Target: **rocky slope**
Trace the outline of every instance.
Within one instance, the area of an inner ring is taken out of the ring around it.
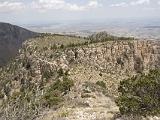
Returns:
[[[95,42],[90,42],[86,39],[82,38],[56,35],[49,35],[30,40],[24,43],[19,55],[7,68],[3,68],[0,73],[0,84],[1,112],[0,119],[25,120],[30,120],[32,119],[41,120],[115,120],[119,110],[115,103],[115,99],[118,95],[117,87],[121,80],[142,72],[148,72],[149,69],[159,68],[160,64],[160,41],[128,40],[105,41],[94,43]]]
[[[0,21],[0,66],[4,65],[5,64],[11,59],[16,56],[16,53],[17,55],[19,49],[22,45],[23,42],[28,39],[36,36],[38,34],[36,33],[35,33],[20,27],[6,23],[1,23]]]

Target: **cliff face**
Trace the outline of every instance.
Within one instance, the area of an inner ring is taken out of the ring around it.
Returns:
[[[110,41],[102,43],[93,44],[70,48],[64,49],[60,49],[56,50],[50,54],[51,53],[41,53],[37,52],[30,55],[28,58],[31,57],[30,61],[34,60],[31,58],[34,58],[43,63],[49,64],[54,68],[58,69],[58,68],[62,67],[69,69],[73,64],[77,64],[86,66],[91,66],[95,69],[103,72],[113,74],[122,73],[126,74],[133,73],[138,73],[146,71],[160,67],[160,61],[159,63],[160,57],[160,42],[158,41],[142,41],[136,40],[134,41]],[[27,52],[27,56],[33,50],[32,45],[32,43],[29,44],[24,47],[28,49],[24,52],[23,50],[22,54],[26,54]],[[50,57],[52,54],[52,58]]]
[[[24,43],[23,47],[20,51],[20,54],[17,58],[6,70],[2,70],[0,75],[1,79],[1,94],[4,94],[4,98],[7,99],[9,94],[11,96],[19,94],[25,92],[25,94],[30,95],[30,101],[37,105],[37,110],[30,109],[30,103],[25,102],[18,108],[26,114],[23,115],[15,110],[16,115],[27,119],[27,115],[31,115],[30,116],[30,119],[35,117],[39,120],[51,119],[80,120],[95,120],[99,119],[108,120],[112,119],[119,111],[116,105],[114,99],[118,96],[117,87],[119,83],[122,79],[127,78],[135,74],[142,72],[146,72],[150,69],[160,68],[160,41],[142,41],[138,40],[120,41],[111,41],[101,42],[89,44],[82,44],[86,40],[79,40],[80,44],[75,46],[67,46],[55,47],[55,43],[53,42],[59,38],[61,41],[62,36],[51,36],[53,37],[42,37],[42,41],[37,39],[28,41]],[[42,104],[42,99],[47,90],[54,82],[58,80],[63,81],[62,79],[66,77],[74,81],[74,86],[67,92],[63,95],[64,102],[63,103],[63,107],[59,106],[56,110],[46,108]],[[106,87],[100,85],[96,83],[101,81],[103,81]],[[6,109],[8,112],[13,111],[14,107],[10,107]],[[74,38],[72,37],[63,36],[64,39],[70,40]],[[38,113],[38,115],[33,116],[29,113]],[[2,110],[3,115],[2,118],[4,119],[6,115]],[[22,107],[27,106],[27,110]],[[32,90],[28,92],[28,88]],[[46,44],[48,39],[49,44]],[[19,105],[18,101],[16,105]],[[40,43],[44,42],[45,44]]]
[[[1,66],[5,64],[11,59],[17,55],[18,51],[22,45],[23,42],[28,39],[36,36],[38,34],[33,32],[32,32],[23,28],[16,26],[6,23],[0,23],[0,66]]]

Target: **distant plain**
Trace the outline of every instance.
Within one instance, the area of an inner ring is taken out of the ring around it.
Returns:
[[[113,19],[115,20],[94,21],[90,22],[92,21],[85,22],[81,21],[66,22],[55,22],[47,24],[35,25],[24,25],[22,26],[26,27],[31,30],[38,32],[61,33],[59,34],[70,34],[74,35],[87,36],[92,34],[96,32],[105,31],[106,31],[111,34],[119,36],[132,36],[138,38],[150,39],[151,40],[160,39],[160,19],[126,19],[122,20],[118,19]]]

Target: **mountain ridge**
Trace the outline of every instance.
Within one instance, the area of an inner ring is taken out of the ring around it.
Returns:
[[[159,60],[160,56],[160,41],[151,41],[137,40],[126,38],[120,40],[116,37],[115,41],[113,36],[105,39],[94,41],[97,39],[90,40],[85,38],[79,37],[46,34],[46,35],[35,38],[25,41],[21,50],[17,58],[0,72],[0,91],[1,115],[1,119],[8,119],[17,120],[22,119],[29,120],[33,119],[40,120],[53,120],[51,119],[60,120],[62,119],[67,120],[109,120],[113,120],[116,115],[119,114],[118,106],[114,103],[118,95],[118,86],[120,81],[140,73],[147,73],[151,69],[159,68],[160,66]],[[128,118],[123,120],[129,120]],[[4,106],[9,105],[11,106]]]
[[[23,42],[28,39],[34,37],[35,37],[39,34],[38,33],[30,31],[24,28],[14,25],[7,23],[0,22],[0,52],[1,50],[0,55],[0,66],[2,66],[6,64],[6,63],[17,55],[18,51],[21,47]]]

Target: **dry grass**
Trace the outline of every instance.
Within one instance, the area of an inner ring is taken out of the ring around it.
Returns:
[[[41,49],[45,47],[50,47],[56,44],[57,45],[62,45],[66,46],[72,44],[82,44],[88,41],[88,40],[81,37],[66,36],[60,35],[50,35],[46,36],[43,36],[43,40],[42,37],[40,37],[34,38],[34,45],[39,46],[37,47]]]

